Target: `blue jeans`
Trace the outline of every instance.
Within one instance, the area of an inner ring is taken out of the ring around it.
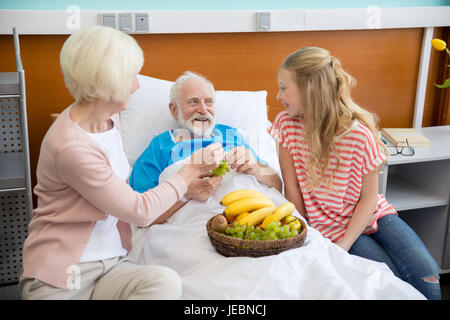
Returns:
[[[383,217],[378,220],[378,230],[371,234],[361,234],[350,249],[349,253],[363,257],[372,260],[386,263],[396,276],[409,283],[424,295],[427,299],[434,300],[441,300],[441,294],[439,281],[433,282],[424,280],[424,278],[435,276],[439,280],[439,269],[437,264],[421,240],[413,230],[397,215],[390,214]]]

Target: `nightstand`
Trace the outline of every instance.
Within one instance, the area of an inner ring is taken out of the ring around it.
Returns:
[[[411,156],[397,155],[391,156],[380,172],[379,179],[379,192],[384,194],[389,203],[393,205],[403,220],[412,227],[422,240],[438,264],[442,272],[450,272],[450,221],[449,217],[450,189],[450,126],[439,126],[435,127],[421,128],[417,130],[432,141],[429,148],[415,148],[415,154]]]

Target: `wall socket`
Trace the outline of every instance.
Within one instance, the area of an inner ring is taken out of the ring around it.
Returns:
[[[102,21],[101,21],[103,26],[107,26],[116,29],[117,27],[116,18],[116,14],[114,13],[103,13],[101,16]]]
[[[101,18],[101,24],[105,26],[111,27],[122,31],[128,33],[134,33],[132,32],[140,33],[144,33],[149,32],[149,17],[148,13],[140,13],[122,12],[120,13],[104,13],[100,14]]]
[[[119,19],[119,30],[124,31],[122,32],[127,32],[129,33],[133,31],[133,17],[132,13],[119,13],[118,17]]]
[[[260,31],[269,31],[271,28],[271,13],[269,12],[257,12],[257,30]]]
[[[135,16],[135,31],[138,32],[149,32],[149,20],[148,13],[136,13]]]

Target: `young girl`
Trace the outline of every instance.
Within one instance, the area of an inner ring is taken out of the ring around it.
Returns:
[[[350,90],[354,82],[353,78],[343,70],[338,59],[332,56],[325,49],[313,47],[305,47],[289,55],[281,66],[278,74],[279,90],[277,98],[287,109],[277,115],[269,132],[278,141],[280,164],[285,187],[285,197],[295,204],[298,211],[324,236],[350,253],[387,264],[398,277],[408,282],[430,299],[441,299],[438,266],[422,242],[412,229],[398,217],[396,210],[378,191],[378,169],[387,159],[384,145],[380,140],[374,116],[354,103],[350,95]]]

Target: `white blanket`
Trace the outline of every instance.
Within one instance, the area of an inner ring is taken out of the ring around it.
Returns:
[[[287,201],[276,189],[259,184],[253,176],[232,172],[226,175],[213,197],[203,203],[192,199],[164,224],[152,226],[148,229],[137,229],[133,238],[135,249],[129,254],[142,264],[163,265],[176,270],[181,277],[183,285],[182,298],[187,299],[424,299],[424,296],[410,285],[396,277],[386,265],[352,255],[322,236],[317,230],[308,227],[306,242],[302,247],[286,251],[277,255],[257,258],[243,257],[225,257],[215,251],[207,235],[206,223],[209,218],[222,212],[224,207],[220,205],[220,200],[225,194],[238,189],[254,189],[264,192],[278,205]],[[178,169],[179,165],[175,164],[165,170],[161,176],[160,182]]]

